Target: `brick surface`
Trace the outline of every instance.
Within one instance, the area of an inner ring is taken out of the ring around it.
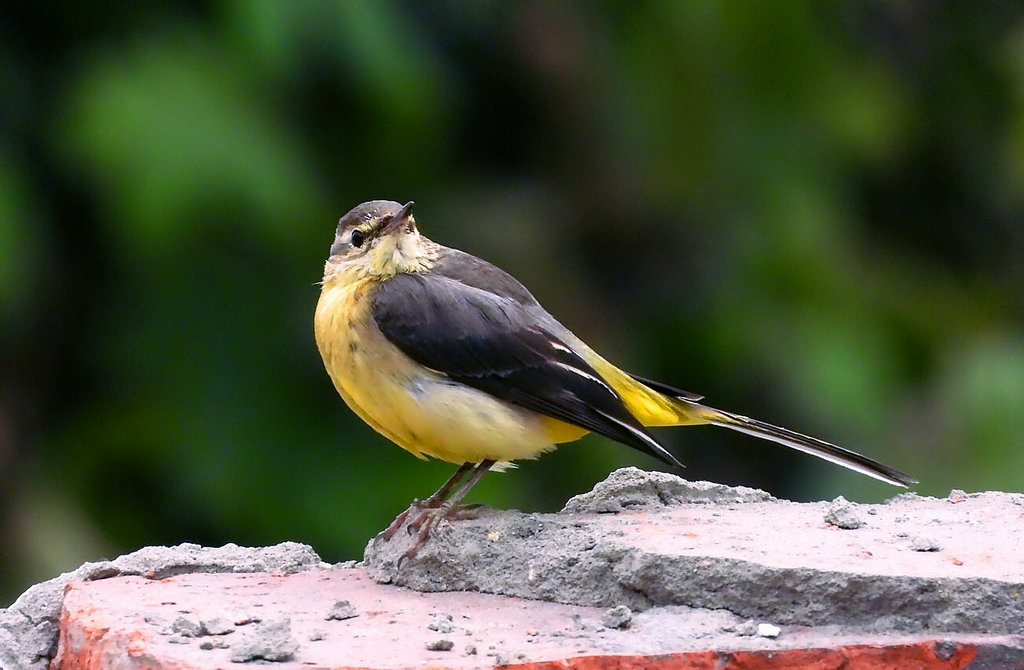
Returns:
[[[756,669],[965,668],[980,658],[1019,651],[1019,638],[973,637],[938,639],[836,634],[832,631],[784,627],[778,639],[760,638],[740,630],[729,633],[727,615],[712,611],[662,608],[634,614],[627,629],[610,629],[600,623],[608,609],[566,605],[475,593],[421,593],[372,582],[361,569],[313,570],[295,574],[186,574],[158,580],[141,577],[125,577],[69,584],[64,598],[58,654],[51,667],[55,670],[187,669],[244,667],[244,662],[286,668],[512,667],[601,669],[608,668]]]
[[[698,482],[628,468],[615,472],[590,493],[573,498],[559,515],[480,510],[478,519],[443,524],[413,559],[399,563],[413,537],[400,531],[390,541],[372,540],[359,568],[324,565],[310,548],[291,543],[269,548],[206,548],[190,545],[145,549],[112,561],[89,565],[30,589],[0,616],[0,665],[5,670],[58,670],[62,668],[230,668],[248,663],[293,668],[379,668],[444,667],[820,669],[870,668],[1024,670],[1024,565],[1019,548],[1024,540],[1024,495],[954,492],[942,499],[903,494],[883,504],[785,502],[758,491]]]

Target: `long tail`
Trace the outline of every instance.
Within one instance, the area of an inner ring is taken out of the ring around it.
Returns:
[[[772,441],[823,459],[887,483],[903,487],[915,484],[917,480],[900,471],[860,454],[819,439],[744,416],[713,408],[700,403],[702,396],[619,370],[593,353],[591,362],[620,395],[633,415],[645,426],[671,426],[709,424],[720,426]]]
[[[747,417],[693,403],[694,407],[702,409],[701,415],[714,425],[720,426],[779,443],[789,447],[815,456],[890,484],[905,487],[918,481],[900,471],[860,454],[813,437]]]

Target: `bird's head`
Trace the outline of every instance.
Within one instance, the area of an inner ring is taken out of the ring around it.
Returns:
[[[366,277],[385,278],[406,272],[416,272],[428,269],[436,257],[435,245],[419,234],[412,211],[413,201],[402,205],[394,201],[376,200],[360,204],[344,215],[339,221],[334,241],[331,247],[325,275],[341,273],[346,278],[362,278]]]

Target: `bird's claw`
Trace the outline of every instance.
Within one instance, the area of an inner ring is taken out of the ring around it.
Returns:
[[[403,525],[414,508],[419,509],[418,504],[419,501],[414,500],[410,507],[405,510],[398,515],[385,530],[378,535],[386,541],[390,541],[395,534]]]
[[[398,561],[398,568],[404,562],[415,557],[423,543],[433,534],[443,521],[472,519],[477,517],[477,511],[482,505],[477,503],[473,504],[449,506],[445,505],[426,507],[417,501],[397,517],[388,528],[382,534],[383,539],[387,541],[391,539],[396,531],[403,525],[414,508],[418,509],[419,513],[406,527],[407,533],[414,536],[410,546]]]

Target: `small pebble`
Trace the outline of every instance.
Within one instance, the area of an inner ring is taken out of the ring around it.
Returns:
[[[335,620],[344,620],[357,617],[358,613],[348,600],[340,600],[335,602],[328,614],[323,618],[328,621]]]
[[[760,637],[776,639],[781,632],[781,629],[777,626],[767,623],[762,623],[757,625],[757,635]]]
[[[223,640],[216,639],[214,640],[205,640],[199,644],[200,649],[205,650],[220,649],[229,648],[230,644]]]
[[[629,627],[632,621],[632,612],[626,605],[619,605],[608,610],[602,615],[601,622],[604,627],[611,629],[625,629]]]
[[[449,651],[455,646],[452,640],[442,638],[432,641],[426,643],[426,649],[432,651]]]
[[[731,627],[726,628],[727,631],[731,629],[735,631],[737,635],[745,637],[750,637],[757,634],[757,626],[753,620],[748,620]]]
[[[431,616],[431,622],[427,625],[428,629],[444,634],[453,632],[454,628],[451,615],[446,613],[436,613]]]
[[[204,635],[214,635],[212,636],[226,635],[234,632],[234,627],[232,623],[223,617],[215,617],[207,619],[200,620],[200,626]]]
[[[274,662],[287,661],[291,660],[299,647],[298,642],[291,636],[291,623],[289,617],[280,618],[264,621],[246,632],[231,648],[230,660],[234,662],[246,662],[260,659]]]
[[[828,524],[846,530],[851,530],[861,528],[865,523],[856,506],[848,501],[843,496],[839,496],[830,503],[823,520]]]
[[[937,540],[933,538],[925,536],[913,536],[911,539],[910,547],[913,551],[920,552],[936,552],[941,551],[941,546]]]
[[[172,631],[179,634],[184,637],[201,637],[203,633],[201,624],[184,617],[178,617],[172,624]]]
[[[959,646],[955,641],[949,640],[943,640],[936,643],[933,647],[936,656],[943,661],[947,661],[951,659],[956,652]]]

